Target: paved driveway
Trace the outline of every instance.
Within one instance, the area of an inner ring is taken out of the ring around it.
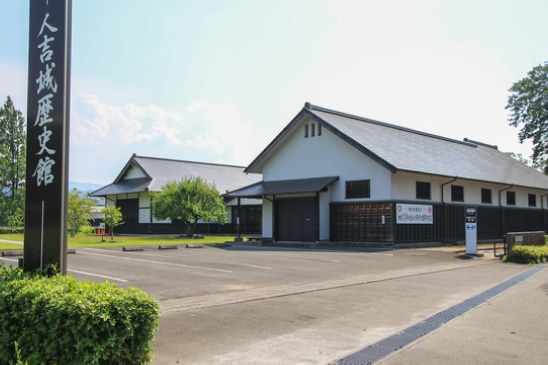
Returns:
[[[332,363],[479,293],[528,269],[524,265],[505,264],[492,257],[465,259],[453,249],[419,249],[386,251],[293,249],[252,246],[182,248],[175,250],[160,250],[155,247],[133,252],[116,249],[80,249],[68,259],[68,272],[82,280],[103,281],[107,279],[122,287],[138,286],[160,300],[161,310],[160,329],[153,344],[155,352],[153,364],[325,364]],[[434,363],[440,356],[427,357],[428,349],[416,354],[422,363]],[[398,356],[413,354],[409,348],[383,360],[399,364]],[[437,343],[436,348],[451,358],[459,354],[449,347],[445,350]],[[504,320],[503,313],[489,312],[489,321]],[[425,344],[446,329],[441,329],[421,341],[417,346]],[[548,332],[538,329],[536,335],[546,339]],[[524,356],[516,349],[514,361]],[[519,343],[519,335],[508,334]],[[485,327],[479,320],[478,329]],[[547,276],[543,273],[539,280]]]

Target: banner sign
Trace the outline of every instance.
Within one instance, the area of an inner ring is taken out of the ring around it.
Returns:
[[[403,204],[399,203],[396,206],[396,224],[433,224],[433,209],[432,205]]]
[[[61,273],[66,273],[66,264],[68,173],[70,77],[71,0],[30,0],[27,117],[27,151],[24,256],[23,265],[26,272],[56,264]]]

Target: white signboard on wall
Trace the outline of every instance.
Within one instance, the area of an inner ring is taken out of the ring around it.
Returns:
[[[398,203],[396,206],[396,224],[433,224],[433,209],[432,205],[405,204]]]

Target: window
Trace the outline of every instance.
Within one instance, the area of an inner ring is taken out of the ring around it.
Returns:
[[[482,188],[481,191],[481,202],[485,204],[492,204],[492,194],[491,189]]]
[[[346,181],[346,194],[345,199],[363,198],[370,198],[370,180],[359,180],[355,181]]]
[[[451,185],[451,200],[453,201],[460,202],[464,202],[464,190],[463,186],[453,185]]]
[[[529,207],[535,207],[537,206],[536,199],[536,194],[528,194],[528,203]]]
[[[509,191],[507,191],[506,194],[506,199],[507,205],[516,205],[516,196],[515,192]]]
[[[315,123],[311,124],[311,137],[314,137],[315,135],[315,124],[313,124]]]
[[[417,181],[416,184],[416,199],[425,199],[430,200],[431,198],[431,184],[428,182],[423,182]]]
[[[307,123],[304,127],[304,137],[307,138],[308,138],[309,134],[308,135],[309,131],[309,127]]]
[[[321,124],[318,124],[318,131],[317,135],[320,136],[322,135],[322,128]]]

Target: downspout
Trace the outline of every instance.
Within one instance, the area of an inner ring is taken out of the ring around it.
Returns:
[[[502,205],[502,192],[513,188],[515,184],[511,184],[511,185],[498,191],[499,207],[500,207],[501,217],[501,232],[503,235],[504,236],[506,235],[505,228],[506,228],[505,219],[504,209]]]
[[[450,184],[458,180],[458,176],[456,176],[451,180],[441,184],[441,200],[444,211],[444,242],[447,242],[448,238],[448,219],[447,206],[444,199],[444,186],[448,184]]]

